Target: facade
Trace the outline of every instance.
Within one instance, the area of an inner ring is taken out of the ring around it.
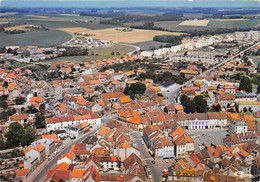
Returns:
[[[242,119],[241,121],[237,122],[230,122],[229,127],[229,133],[233,134],[246,133],[248,131],[248,127],[246,122]]]
[[[256,112],[260,111],[260,101],[239,101],[238,104],[238,109],[240,112],[243,111],[244,108],[247,108],[247,110],[251,110],[250,109],[254,112]]]
[[[181,113],[174,115],[175,121],[183,127],[187,129],[215,129],[220,128],[218,129],[224,128],[228,125],[227,116],[225,112],[220,112],[218,113],[203,113],[185,114]]]
[[[94,113],[94,114],[85,115],[81,116],[68,116],[62,117],[48,118],[46,122],[47,123],[46,128],[47,132],[59,130],[64,130],[66,126],[67,127],[73,125],[81,124],[82,123],[86,122],[90,124],[91,126],[100,125],[101,123],[101,119],[99,115]]]

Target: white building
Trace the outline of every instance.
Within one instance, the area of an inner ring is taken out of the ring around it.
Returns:
[[[246,122],[242,119],[241,121],[237,122],[230,122],[229,127],[229,133],[234,134],[242,133],[246,133],[248,131],[248,127]]]
[[[79,116],[69,116],[61,117],[47,118],[46,123],[46,128],[47,132],[59,130],[63,130],[68,126],[80,124],[86,122],[90,124],[90,125],[94,127],[94,126],[102,124],[101,123],[101,117],[97,114],[96,113],[92,114]]]
[[[243,111],[244,108],[247,108],[247,110],[251,109],[253,112],[257,112],[260,111],[260,101],[239,101],[238,103],[238,107],[239,111]]]

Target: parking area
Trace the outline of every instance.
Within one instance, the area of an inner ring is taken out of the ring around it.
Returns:
[[[210,147],[211,143],[218,145],[221,145],[222,143],[222,139],[229,133],[225,130],[223,129],[220,129],[216,130],[186,130],[188,134],[192,137],[195,143],[195,150],[196,152],[199,151],[199,146],[203,144],[204,144]]]

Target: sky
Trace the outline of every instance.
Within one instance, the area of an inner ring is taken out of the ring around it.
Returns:
[[[260,0],[0,0],[0,6],[3,7],[97,7],[101,8],[114,7],[231,7],[229,8],[236,7],[256,7],[260,8]]]

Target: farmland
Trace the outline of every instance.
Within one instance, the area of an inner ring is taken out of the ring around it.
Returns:
[[[89,31],[89,29],[81,27],[74,27],[70,28],[62,28],[58,29],[60,30],[72,33],[80,33],[84,32]]]
[[[6,31],[19,30],[28,31],[28,29],[24,28],[29,25],[18,25],[20,26],[9,27],[5,28]]]
[[[136,43],[150,41],[154,39],[152,38],[156,35],[179,35],[182,33],[168,32],[161,31],[149,30],[133,29],[133,30],[128,32],[120,31],[116,30],[116,28],[111,28],[111,29],[91,30],[85,31],[85,33],[90,34],[94,34],[93,38],[97,39],[106,40],[111,40],[116,42],[131,43]]]
[[[208,24],[210,20],[192,20],[188,21],[184,21],[182,22],[177,26],[181,25],[179,26],[199,26],[206,27]]]
[[[0,47],[7,46],[11,46],[15,45],[19,46],[28,45],[43,47],[57,46],[71,39],[71,35],[67,33],[61,31],[55,30],[52,30],[48,31],[40,31],[28,32],[20,34],[15,34],[9,35],[11,34],[0,33],[0,37],[1,39],[0,43]]]
[[[94,48],[89,50],[89,55],[87,56],[82,56],[64,57],[59,57],[51,60],[51,63],[55,64],[61,62],[76,62],[80,63],[81,62],[88,62],[93,60],[102,59],[106,59],[116,57],[120,57],[126,54],[135,50],[135,48],[131,46],[115,44],[114,46],[103,48]],[[115,53],[118,52],[121,54],[114,56],[110,54],[113,52]]]

